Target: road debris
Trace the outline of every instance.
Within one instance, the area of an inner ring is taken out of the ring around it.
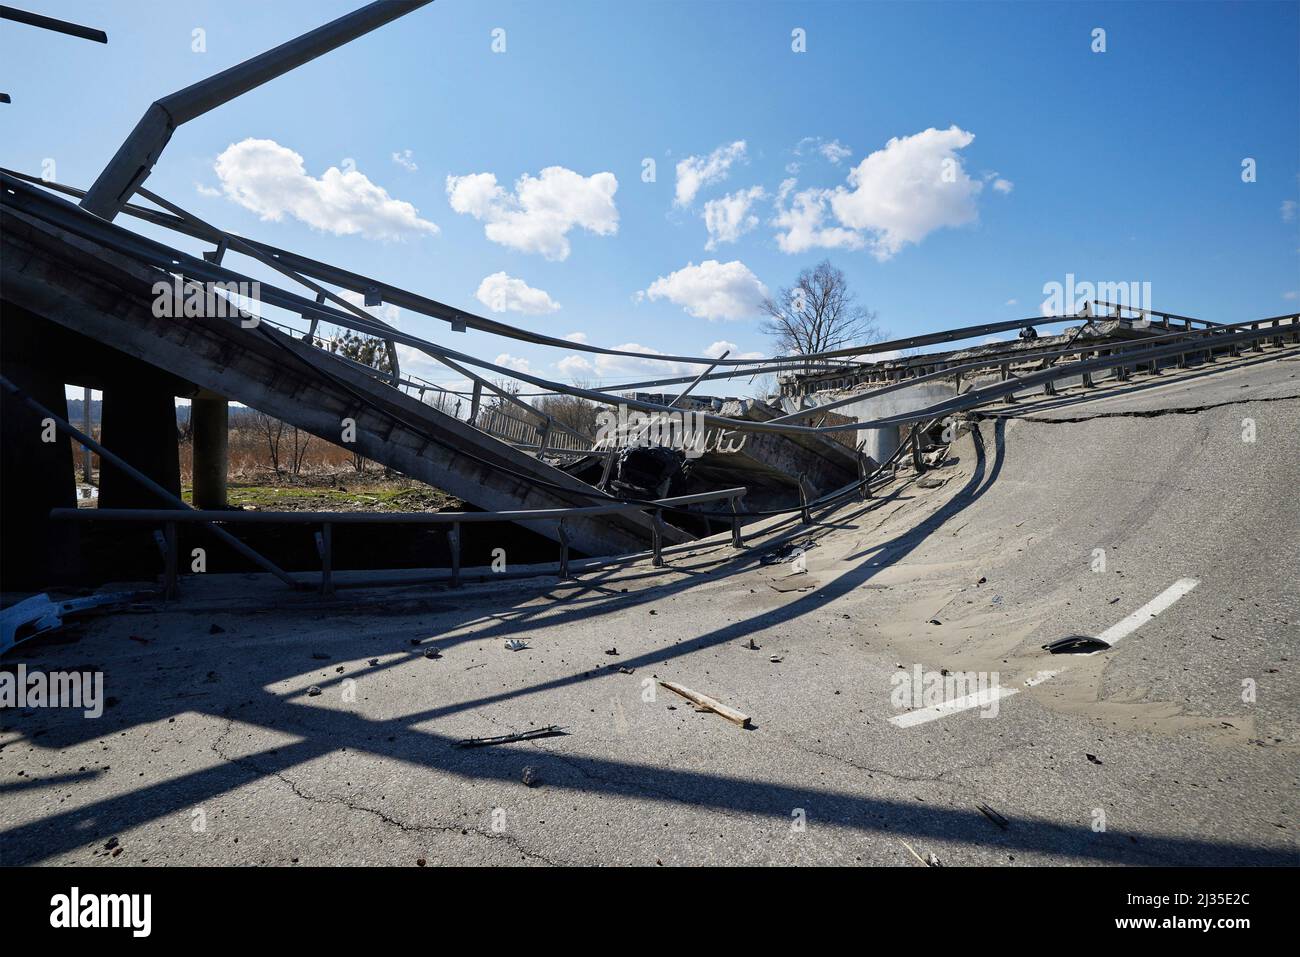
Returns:
[[[52,601],[46,593],[37,594],[14,604],[0,611],[0,654],[7,652],[12,646],[41,634],[61,628],[64,617],[132,603],[153,596],[148,592],[112,592],[64,601]]]
[[[713,712],[745,728],[749,727],[751,721],[749,716],[710,697],[673,682],[659,680],[660,685],[686,698],[696,704],[699,709]]]
[[[1087,760],[1094,764],[1098,765],[1102,765],[1104,763],[1095,755],[1090,753],[1086,753]]]
[[[741,646],[749,650],[759,650],[760,645],[759,647],[755,642],[752,636]]]
[[[442,657],[438,647],[431,647],[424,652],[424,657],[427,659],[437,659]]]
[[[772,663],[779,663],[783,661],[783,656],[774,654],[769,656],[769,661]]]
[[[307,693],[309,697],[313,697],[321,695],[322,693],[321,689],[317,686],[313,685],[308,688]]]
[[[803,592],[817,587],[818,582],[808,579],[800,572],[782,579],[774,579],[769,581],[770,587],[779,592]]]
[[[515,651],[527,649],[529,646],[527,642],[521,639],[510,639],[506,641],[504,646],[506,650]]]
[[[1005,829],[1009,828],[1009,823],[1006,818],[988,805],[984,803],[979,803],[975,806],[981,813],[1000,828]]]
[[[525,766],[522,771],[521,780],[524,785],[531,788],[540,784],[541,780],[540,775],[536,768],[529,766]]]
[[[1052,654],[1061,654],[1074,653],[1085,654],[1110,648],[1109,644],[1094,637],[1076,634],[1060,638],[1041,646],[1045,650]]]
[[[928,853],[924,858],[919,855],[907,841],[899,839],[903,845],[912,855],[917,861],[926,866],[933,867],[942,867],[943,865],[939,858],[932,853]]]
[[[759,557],[760,564],[765,565],[781,564],[793,561],[804,555],[809,550],[817,546],[817,542],[810,538],[800,543],[791,542],[766,552]]]
[[[455,742],[455,746],[459,748],[469,748],[524,741],[540,738],[566,735],[567,731],[562,726],[548,726],[520,732],[486,737],[465,739]]]

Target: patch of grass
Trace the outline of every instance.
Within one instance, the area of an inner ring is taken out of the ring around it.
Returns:
[[[267,511],[369,511],[386,512],[454,510],[462,506],[459,501],[441,490],[408,481],[365,481],[350,483],[345,476],[337,485],[257,484],[230,483],[228,487],[228,501],[231,508]],[[182,488],[182,498],[192,505],[192,486]]]

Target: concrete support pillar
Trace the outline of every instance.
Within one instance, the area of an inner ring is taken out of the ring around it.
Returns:
[[[227,507],[227,479],[229,463],[228,446],[228,400],[205,391],[193,398],[191,405],[192,443],[193,506],[198,509],[221,510]]]
[[[76,474],[71,440],[16,398],[0,392],[0,530],[0,578],[6,591],[40,588],[75,579],[79,569],[79,531],[73,522],[52,522],[48,516],[53,507],[76,507]],[[42,347],[37,326],[6,304],[4,310],[4,346],[0,354],[0,371],[21,390],[61,418],[67,419],[67,403],[57,353]]]
[[[104,446],[173,494],[180,496],[179,451],[175,399],[169,387],[146,377],[130,381],[116,380],[106,383],[102,402],[101,441]],[[101,462],[100,508],[165,507],[163,501],[107,462]]]

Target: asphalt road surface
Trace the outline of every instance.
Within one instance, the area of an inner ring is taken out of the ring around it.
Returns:
[[[64,709],[6,710],[0,720],[0,862],[7,864],[874,864],[917,866],[932,855],[944,864],[1297,864],[1299,549],[1300,362],[1274,352],[1223,368],[1136,380],[1121,394],[1083,401],[1076,394],[994,410],[954,443],[949,461],[924,477],[904,474],[870,501],[750,535],[745,550],[705,545],[657,570],[645,563],[583,575],[577,583],[538,579],[472,585],[458,591],[423,586],[355,591],[325,606],[255,576],[202,576],[169,611],[98,618],[10,654],[6,668],[103,671],[110,705],[98,720]],[[750,715],[746,730],[656,684],[673,680]],[[1067,635],[1110,636],[1113,646],[1093,654],[1050,655],[1040,646]],[[563,735],[465,750],[457,740],[562,725]],[[811,539],[801,559],[763,565],[760,556]]]

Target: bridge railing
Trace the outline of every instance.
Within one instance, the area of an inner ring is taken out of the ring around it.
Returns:
[[[244,524],[283,524],[320,526],[314,534],[321,565],[320,592],[326,595],[334,593],[332,531],[335,525],[447,525],[451,559],[450,586],[461,586],[462,526],[490,522],[556,522],[560,547],[559,574],[562,579],[570,579],[569,522],[573,519],[648,511],[653,515],[651,561],[656,568],[663,565],[664,510],[683,511],[686,506],[721,501],[730,503],[732,547],[742,547],[739,501],[748,493],[744,486],[726,489],[640,502],[613,501],[596,505],[546,509],[479,512],[413,512],[391,513],[349,512],[281,512],[146,508],[104,509],[55,508],[50,511],[51,519],[82,522],[103,521],[162,525],[153,532],[163,558],[164,597],[175,598],[179,590],[178,524],[209,524],[215,527]]]

